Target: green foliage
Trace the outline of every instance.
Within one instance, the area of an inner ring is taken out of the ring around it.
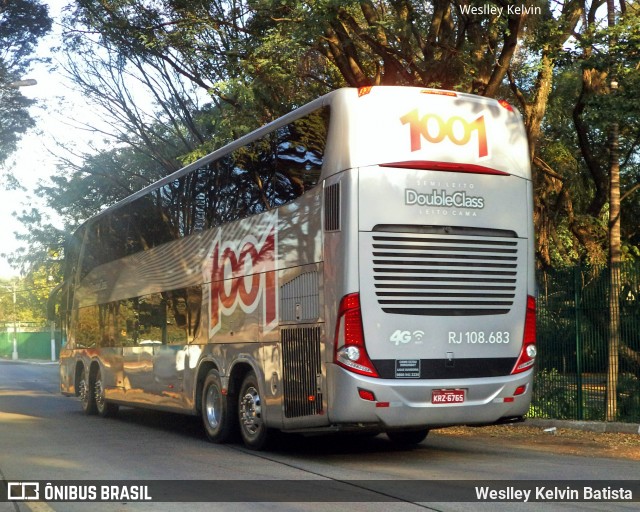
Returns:
[[[37,41],[51,29],[51,22],[47,8],[36,0],[13,0],[0,2],[0,166],[16,148],[21,135],[35,125],[27,110],[34,103],[22,95],[16,83],[21,80],[35,59],[33,53]]]
[[[37,0],[12,0],[0,2],[0,45],[3,67],[13,73],[21,73],[27,70],[35,58],[33,54],[37,41],[51,29],[51,20],[48,15],[48,8]]]
[[[34,102],[25,97],[15,88],[0,86],[0,164],[2,164],[16,149],[21,136],[34,126],[34,122],[28,113],[28,109]],[[4,81],[1,77],[0,81]]]
[[[536,373],[534,384],[534,393],[528,416],[532,418],[595,421],[602,421],[604,417],[605,406],[604,401],[604,384],[583,384],[582,402],[582,417],[578,418],[578,397],[576,375],[564,374],[553,368],[549,369],[545,368]],[[640,382],[637,376],[629,373],[621,374],[618,383],[618,410],[617,421],[624,422],[637,422],[640,417]]]
[[[630,373],[623,373],[618,380],[618,413],[619,421],[626,422],[637,422],[640,417],[640,380],[637,375]]]
[[[44,324],[46,317],[46,306],[49,293],[54,286],[55,281],[58,277],[59,263],[52,263],[47,267],[42,267],[23,278],[12,280],[0,280],[0,325],[6,326],[14,322],[31,324],[39,327]]]
[[[637,7],[629,7],[625,16],[618,16],[614,30],[596,22],[597,16],[581,28],[581,36],[558,58],[553,81],[553,88],[544,117],[543,132],[536,152],[545,165],[535,162],[540,172],[536,174],[536,199],[539,215],[536,225],[541,236],[540,240],[551,248],[544,264],[552,266],[568,265],[580,261],[593,265],[604,265],[608,259],[609,189],[609,170],[611,163],[609,148],[610,123],[615,120],[619,128],[619,141],[622,205],[621,223],[623,260],[635,259],[640,251],[637,216],[640,211],[640,195],[636,192],[640,178],[640,110],[636,99],[640,93],[639,24]],[[617,83],[617,89],[611,87],[612,82]]]
[[[528,416],[538,418],[568,419],[572,419],[576,417],[575,392],[569,389],[566,379],[555,369],[549,370],[545,369],[536,373],[534,385],[534,399],[532,402]]]
[[[607,258],[608,206],[606,198],[607,123],[614,116],[620,123],[623,255],[627,259],[640,258],[640,136],[639,17],[637,5],[629,4],[612,31],[599,22],[602,13],[592,17],[589,9],[597,7],[578,0],[527,2],[540,10],[525,17],[464,12],[470,2],[453,0],[391,2],[316,0],[303,2],[292,0],[76,0],[67,16],[64,46],[67,72],[112,128],[95,130],[114,142],[106,151],[62,160],[56,176],[36,192],[62,215],[65,225],[60,232],[37,212],[24,212],[21,217],[30,230],[24,236],[31,249],[17,256],[26,266],[46,261],[48,249],[59,246],[63,235],[96,211],[234,139],[337,87],[376,84],[403,84],[440,87],[489,95],[504,94],[521,105],[533,149],[536,211],[540,263],[558,268],[580,262],[602,264]],[[606,85],[612,72],[620,84],[615,94]],[[470,4],[504,7],[503,3],[493,1]],[[584,139],[578,137],[578,121],[584,129]],[[141,89],[147,93],[143,102],[137,94]],[[536,120],[535,107],[541,107],[540,120]],[[541,99],[549,87],[548,103]]]

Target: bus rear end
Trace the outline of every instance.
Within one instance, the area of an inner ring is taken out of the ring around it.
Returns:
[[[520,116],[509,105],[485,98],[452,92],[410,88],[376,87],[351,93],[352,97],[344,99],[349,116],[343,127],[348,134],[342,152],[347,154],[348,169],[328,180],[324,190],[340,185],[341,240],[337,242],[327,233],[327,265],[341,266],[342,286],[333,287],[337,295],[333,362],[328,365],[329,413],[331,423],[368,425],[393,434],[459,424],[488,424],[521,420],[530,405],[535,354],[535,310],[533,265],[532,188],[526,137]]]

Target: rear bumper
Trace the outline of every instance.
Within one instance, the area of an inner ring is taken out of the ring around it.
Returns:
[[[531,399],[533,370],[512,376],[458,380],[419,380],[377,379],[354,374],[330,363],[327,368],[329,382],[333,384],[328,391],[329,419],[331,424],[378,424],[380,429],[451,426],[455,425],[492,424],[504,419],[521,417],[528,411]],[[465,389],[465,399],[464,403],[446,404],[435,404],[431,403],[432,391],[438,389]],[[360,398],[358,388],[372,392],[377,400],[371,401]],[[521,386],[527,387],[524,393],[514,397],[515,390]]]

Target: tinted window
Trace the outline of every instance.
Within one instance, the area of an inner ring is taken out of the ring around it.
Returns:
[[[97,266],[215,226],[264,212],[295,200],[318,183],[323,162],[329,119],[328,107],[314,112],[226,155],[202,168],[173,181],[137,200],[97,219],[89,225],[81,274],[81,278]]]
[[[171,291],[81,308],[78,310],[75,335],[75,348],[138,346],[168,344],[185,344],[193,340],[197,334],[200,322],[200,312],[202,296],[200,287],[192,287],[184,289]]]

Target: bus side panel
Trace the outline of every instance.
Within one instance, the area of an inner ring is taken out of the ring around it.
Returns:
[[[73,357],[73,350],[64,347],[60,352],[59,362],[60,382],[60,390],[63,395],[72,396],[76,394],[75,383],[75,360]]]
[[[100,350],[97,359],[100,365],[101,376],[106,398],[115,400],[123,398],[124,369],[123,366],[122,347],[108,347]]]
[[[322,186],[317,186],[295,202],[266,213],[221,227],[213,234],[211,246],[204,251],[208,255],[203,265],[205,279],[204,310],[208,325],[202,325],[209,341],[199,358],[214,362],[225,378],[229,378],[235,364],[249,364],[260,379],[263,402],[266,406],[265,420],[269,426],[279,428],[298,428],[324,424],[322,393],[324,367],[305,370],[304,377],[312,376],[319,390],[312,400],[320,400],[320,406],[287,415],[284,405],[308,399],[308,393],[303,397],[287,396],[288,389],[301,394],[302,389],[295,380],[301,377],[284,368],[287,346],[291,346],[290,364],[298,368],[307,364],[304,353],[295,352],[311,344],[323,353],[321,346],[324,335],[323,282],[321,212]],[[189,395],[195,396],[196,389],[192,386]]]
[[[323,305],[325,300],[324,280],[322,216],[323,188],[320,184],[297,200],[278,209],[278,267],[276,288],[277,292],[278,328],[271,336],[263,336],[263,357],[261,361],[265,376],[265,392],[269,425],[287,430],[322,427],[327,424],[325,397],[325,367],[324,363],[325,317]]]
[[[325,224],[325,251],[324,255],[325,275],[325,316],[328,324],[325,355],[327,392],[327,403],[328,419],[331,424],[340,422],[341,417],[335,413],[353,405],[351,401],[341,402],[344,397],[340,388],[341,384],[335,377],[336,368],[334,360],[336,327],[341,299],[347,294],[357,292],[360,286],[358,252],[358,169],[351,169],[327,178],[324,185],[326,195],[330,193],[338,199],[332,207],[335,211],[330,214],[325,210],[324,215],[325,221],[329,215],[333,218],[331,230]]]

